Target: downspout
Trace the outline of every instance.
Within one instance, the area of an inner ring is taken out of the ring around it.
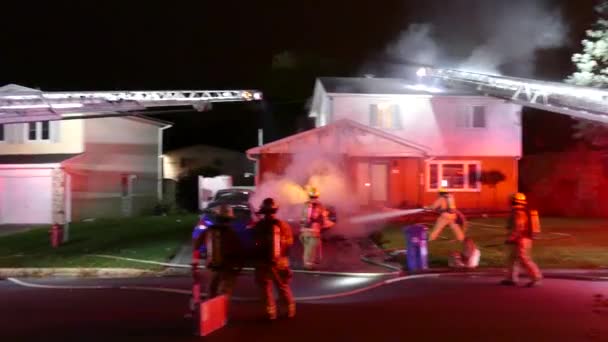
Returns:
[[[424,193],[426,190],[426,184],[425,169],[426,163],[436,159],[436,157],[434,156],[430,156],[425,153],[426,158],[422,160],[422,165],[419,164],[419,185],[420,183],[419,192],[419,203],[423,205],[424,205],[423,200],[424,202]]]
[[[165,130],[172,127],[172,125],[166,125],[161,127],[158,131],[158,136],[157,159],[157,199],[159,202],[163,200],[163,190],[164,168],[163,145],[163,135]]]

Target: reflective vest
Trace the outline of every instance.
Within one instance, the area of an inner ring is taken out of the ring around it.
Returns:
[[[261,220],[256,225],[256,246],[258,257],[261,258],[261,261],[274,263],[280,259],[282,255],[281,236],[281,228],[277,220]]]

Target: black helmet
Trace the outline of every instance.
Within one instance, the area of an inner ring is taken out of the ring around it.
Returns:
[[[276,213],[278,210],[278,206],[273,198],[268,198],[264,199],[258,211],[259,214]]]

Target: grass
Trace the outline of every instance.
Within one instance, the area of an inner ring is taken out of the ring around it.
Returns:
[[[173,257],[184,242],[188,240],[196,220],[196,215],[181,215],[183,216],[144,217],[117,219],[99,219],[93,222],[80,222],[71,224],[69,233],[70,241],[56,249],[50,247],[48,227],[44,227],[21,233],[0,237],[0,267],[125,267],[145,269],[158,269],[158,266],[94,257],[90,254],[107,254],[125,257],[158,261],[166,261]]]
[[[589,268],[608,267],[608,220],[602,219],[554,218],[541,218],[542,232],[540,239],[534,241],[533,257],[540,267],[547,268]],[[474,240],[479,247],[482,255],[480,263],[480,267],[503,267],[505,258],[506,219],[502,218],[471,219],[468,233]],[[448,241],[454,238],[450,228],[445,228],[441,236],[448,239],[439,239],[429,244],[429,261],[432,266],[443,267],[447,266],[447,257],[449,252],[461,250],[460,244]],[[387,242],[383,248],[405,248],[405,239],[400,227],[388,225],[383,230],[383,239]]]

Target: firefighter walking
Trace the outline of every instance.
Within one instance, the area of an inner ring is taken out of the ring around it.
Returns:
[[[291,228],[287,222],[280,220],[276,217],[278,207],[273,198],[266,198],[263,202],[258,213],[264,216],[252,227],[256,246],[255,259],[255,280],[261,290],[262,298],[265,305],[267,317],[271,320],[277,319],[277,308],[273,292],[273,284],[276,286],[280,300],[287,305],[287,316],[290,318],[294,317],[296,312],[296,307],[290,286],[290,282],[292,278],[292,272],[289,266],[288,252],[293,243],[293,236]]]
[[[508,252],[508,257],[507,261],[508,267],[508,273],[507,278],[500,282],[501,284],[511,286],[517,285],[519,274],[519,268],[520,264],[525,268],[531,280],[526,286],[533,287],[539,285],[542,280],[542,275],[538,267],[531,258],[532,242],[535,233],[540,231],[540,225],[537,212],[528,210],[526,196],[522,193],[516,193],[511,198],[512,209],[508,224],[509,234],[506,241]]]
[[[213,298],[220,294],[231,296],[239,273],[241,268],[242,256],[242,247],[238,235],[230,223],[234,218],[233,210],[229,205],[221,205],[217,213],[216,222],[201,233],[194,243],[194,249],[198,250],[204,243],[207,249],[206,267],[209,269],[211,274],[208,289],[208,298]]]
[[[429,241],[434,241],[439,235],[448,224],[459,242],[464,240],[464,234],[461,228],[457,223],[458,216],[456,212],[457,211],[455,201],[453,197],[444,187],[439,190],[439,196],[433,204],[425,209],[437,211],[439,215],[429,237]]]

